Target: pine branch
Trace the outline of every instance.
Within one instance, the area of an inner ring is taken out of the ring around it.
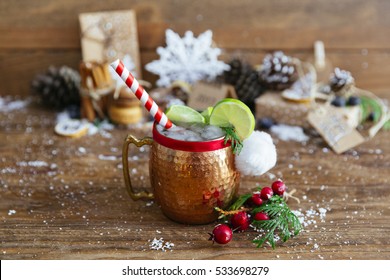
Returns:
[[[361,97],[361,101],[362,121],[365,122],[371,112],[375,113],[374,114],[374,120],[372,121],[376,122],[378,121],[383,113],[381,107],[375,99],[369,97],[363,96]]]
[[[243,146],[242,142],[238,135],[237,135],[235,130],[234,127],[223,127],[222,129],[226,132],[224,144],[225,144],[230,141],[233,152],[233,153],[238,155],[241,151]]]
[[[261,247],[266,241],[271,245],[273,249],[276,247],[276,242],[279,236],[284,243],[294,236],[298,235],[302,229],[302,226],[299,220],[290,209],[283,197],[276,195],[267,200],[261,205],[254,208],[250,208],[252,204],[248,202],[254,193],[248,193],[239,196],[233,204],[226,211],[216,207],[215,209],[220,215],[219,219],[227,222],[230,216],[242,211],[249,213],[250,212],[253,218],[258,212],[264,212],[269,216],[269,220],[252,220],[251,225],[256,229],[263,230],[264,234],[259,236],[252,241],[257,247]]]
[[[278,228],[280,221],[275,219],[274,220],[256,221],[252,222],[252,224],[258,228],[260,228],[264,229],[267,233],[262,238],[253,240],[254,241],[252,242],[256,244],[258,248],[262,246],[264,243],[268,241],[271,245],[273,249],[274,249],[276,245],[275,242],[275,230]]]
[[[263,212],[267,213],[271,220],[259,221],[253,221],[252,224],[257,228],[261,228],[268,232],[262,238],[252,241],[259,247],[263,245],[267,241],[271,244],[272,248],[275,248],[275,237],[277,233],[279,233],[283,242],[285,242],[290,239],[294,235],[298,235],[302,228],[298,218],[295,215],[290,209],[286,203],[281,197],[277,196],[273,196],[264,204],[260,206],[253,209],[252,213],[255,214],[259,212]]]

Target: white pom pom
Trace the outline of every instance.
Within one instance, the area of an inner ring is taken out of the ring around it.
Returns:
[[[236,167],[242,175],[250,175],[259,176],[263,174],[275,166],[277,158],[276,149],[274,144],[270,135],[264,132],[254,131],[248,138],[243,141],[243,147],[239,155],[236,155],[235,162]]]

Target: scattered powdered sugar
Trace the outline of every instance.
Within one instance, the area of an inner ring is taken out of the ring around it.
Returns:
[[[326,214],[328,210],[322,207],[317,209],[319,210],[317,211],[313,209],[306,210],[304,213],[299,210],[293,210],[292,212],[296,215],[300,222],[304,227],[306,227],[313,224],[317,224],[317,219],[319,218],[321,222],[325,222]]]
[[[8,167],[7,167],[1,170],[2,175],[3,174],[5,174],[9,173],[7,174],[12,174],[16,173],[16,169]]]
[[[149,207],[153,205],[154,203],[154,201],[149,201],[144,205],[147,207]]]
[[[266,174],[270,180],[274,180],[276,177],[276,175],[270,172],[267,172]]]
[[[113,161],[117,160],[117,157],[115,156],[109,155],[105,155],[99,154],[98,158],[101,160],[104,160]]]
[[[6,112],[4,113],[10,112],[15,110],[19,110],[24,108],[31,102],[28,100],[16,100],[12,101],[10,97],[4,97],[6,98],[0,97],[0,112]]]
[[[275,125],[270,128],[270,131],[280,139],[284,141],[288,141],[305,142],[309,140],[309,138],[304,132],[302,127],[297,126],[293,126],[282,124],[278,124],[280,125]]]
[[[323,208],[319,208],[318,211],[319,211],[319,215],[322,223],[323,221],[324,223],[326,215],[327,211],[327,209]]]
[[[33,167],[45,167],[49,165],[49,164],[43,161],[31,161],[25,162],[27,161],[23,161],[19,162],[16,162],[17,166],[24,167],[28,167],[26,166]]]
[[[174,105],[185,105],[185,104],[181,99],[175,98],[170,98],[168,102],[167,103],[166,108],[168,108]]]
[[[164,252],[167,250],[172,250],[173,246],[174,248],[174,243],[169,242],[164,240],[163,238],[159,238],[159,239],[154,238],[151,242],[149,246],[151,250],[160,250]]]

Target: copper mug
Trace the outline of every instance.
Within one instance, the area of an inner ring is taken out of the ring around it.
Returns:
[[[160,134],[154,124],[153,129],[153,138],[147,137],[140,140],[131,135],[127,136],[123,145],[122,158],[125,183],[128,193],[134,201],[142,198],[153,199],[159,204],[163,213],[169,218],[177,222],[188,224],[205,224],[215,221],[218,216],[215,207],[225,208],[229,206],[239,190],[240,174],[235,168],[234,155],[229,144],[225,144],[223,137],[213,140],[201,142],[191,142],[172,139]],[[128,151],[130,143],[140,147],[144,145],[150,145],[149,176],[153,192],[135,192],[131,183],[128,164]]]

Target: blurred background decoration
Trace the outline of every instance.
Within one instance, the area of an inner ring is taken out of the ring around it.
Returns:
[[[388,15],[390,8],[390,0],[346,0],[342,1],[336,0],[292,0],[194,1],[187,0],[123,1],[88,1],[52,1],[42,0],[30,1],[0,1],[0,96],[12,95],[24,97],[30,94],[30,83],[37,73],[43,73],[52,65],[59,67],[64,65],[77,70],[82,57],[80,35],[79,15],[83,13],[110,11],[133,10],[136,16],[142,76],[144,80],[154,83],[159,77],[145,70],[145,65],[159,58],[156,52],[157,47],[165,45],[165,32],[169,27],[183,37],[186,30],[190,30],[197,36],[208,29],[213,31],[213,40],[222,51],[219,58],[227,63],[235,56],[253,65],[261,64],[266,54],[276,50],[281,50],[288,55],[303,60],[310,60],[313,55],[313,43],[317,40],[322,40],[325,44],[327,56],[333,64],[352,73],[358,87],[373,91],[379,90],[388,86],[388,73],[390,73],[390,38],[389,34],[390,22]]]

